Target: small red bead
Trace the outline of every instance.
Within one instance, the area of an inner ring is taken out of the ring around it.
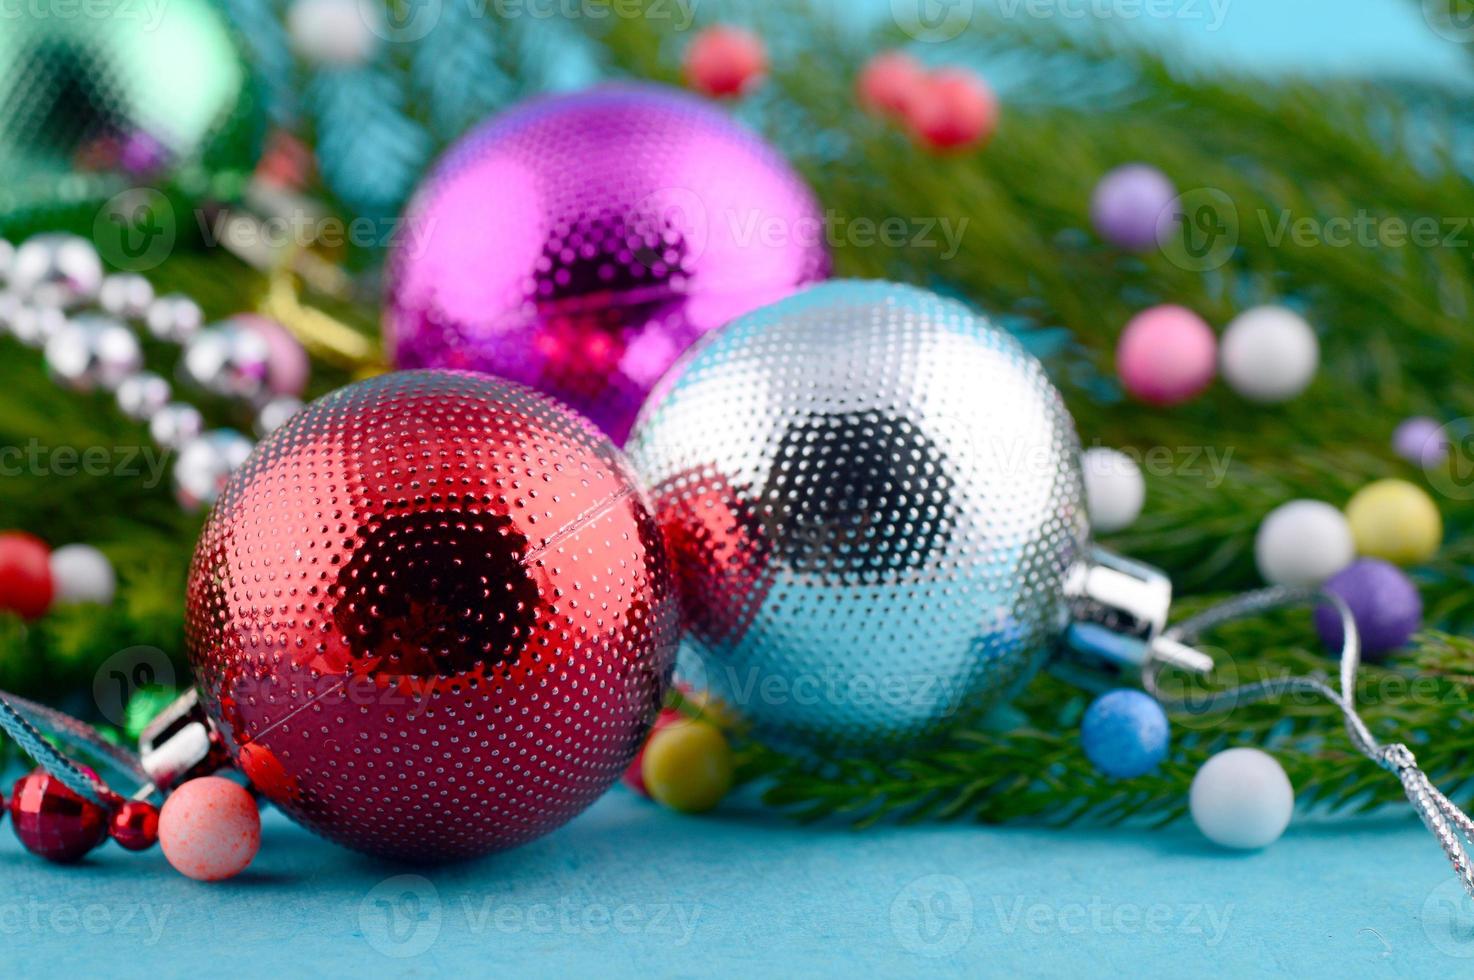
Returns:
[[[150,848],[158,842],[159,809],[148,802],[131,800],[122,804],[112,816],[108,833],[120,846],[131,851],[142,851]]]
[[[108,816],[102,808],[82,798],[44,770],[38,769],[20,779],[14,786],[9,807],[16,835],[29,851],[55,863],[69,863],[80,859],[107,838]]]
[[[926,69],[915,59],[901,51],[889,51],[876,55],[865,65],[856,82],[857,93],[862,106],[866,111],[876,115],[905,118],[912,101],[924,88],[928,80]]]
[[[26,619],[37,619],[49,609],[54,595],[54,584],[50,569],[49,549],[38,537],[22,532],[0,532],[0,610],[9,610]]]
[[[686,55],[685,71],[690,84],[702,93],[713,96],[736,96],[744,94],[761,81],[767,69],[767,55],[762,40],[749,31],[725,25],[715,25],[701,31],[692,43]]]
[[[1000,112],[997,97],[981,79],[969,72],[958,69],[944,69],[933,74],[909,104],[907,110],[908,120],[917,139],[934,151],[959,151],[977,146],[988,141],[996,129]]]

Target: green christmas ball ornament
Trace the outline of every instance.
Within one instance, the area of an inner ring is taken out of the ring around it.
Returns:
[[[99,3],[18,6],[0,30],[0,172],[7,176],[0,190],[0,223],[9,234],[42,223],[55,227],[69,211],[90,215],[101,202],[129,188],[147,187],[206,197],[239,182],[254,165],[264,131],[264,108],[238,36],[213,0],[170,0],[163,2],[104,0]]]

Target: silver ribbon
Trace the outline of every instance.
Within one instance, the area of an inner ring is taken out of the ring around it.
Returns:
[[[1474,844],[1474,821],[1433,784],[1405,743],[1379,743],[1355,709],[1355,685],[1361,654],[1359,634],[1350,609],[1339,596],[1312,588],[1274,587],[1237,597],[1167,629],[1163,635],[1166,639],[1189,644],[1196,636],[1218,625],[1291,605],[1324,602],[1332,606],[1340,617],[1344,639],[1340,661],[1340,691],[1335,690],[1321,678],[1310,676],[1273,678],[1218,692],[1190,705],[1194,710],[1212,711],[1222,706],[1258,701],[1289,693],[1316,693],[1341,709],[1349,737],[1356,748],[1379,766],[1397,775],[1411,804],[1439,843],[1468,894],[1474,899],[1474,874],[1466,844]],[[1158,676],[1167,664],[1155,661],[1148,663],[1142,678],[1145,689],[1169,709],[1190,707],[1187,700],[1169,696],[1162,691]]]

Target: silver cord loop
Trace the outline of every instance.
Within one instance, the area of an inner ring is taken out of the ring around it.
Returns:
[[[1360,665],[1361,643],[1351,610],[1339,596],[1313,588],[1272,587],[1229,600],[1164,631],[1164,638],[1188,644],[1199,634],[1222,624],[1287,606],[1325,602],[1337,610],[1344,637],[1340,660],[1340,691],[1335,690],[1322,678],[1312,676],[1273,678],[1244,685],[1210,695],[1205,702],[1191,705],[1197,712],[1267,699],[1286,693],[1312,693],[1327,699],[1341,710],[1350,739],[1357,750],[1400,779],[1408,799],[1446,854],[1466,892],[1474,899],[1474,873],[1465,844],[1474,844],[1474,821],[1434,785],[1425,772],[1418,767],[1414,753],[1403,743],[1380,744],[1355,708],[1356,675]],[[1166,664],[1156,661],[1146,664],[1142,680],[1148,692],[1168,709],[1188,707],[1187,701],[1164,694],[1158,678]]]

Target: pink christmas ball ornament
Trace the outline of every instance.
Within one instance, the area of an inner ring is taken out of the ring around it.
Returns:
[[[260,816],[256,801],[243,786],[224,777],[206,776],[183,783],[167,798],[159,814],[158,840],[168,862],[181,873],[195,880],[214,882],[234,877],[249,866],[260,848]]]
[[[622,442],[652,386],[693,342],[729,321],[828,276],[829,260],[822,212],[813,194],[775,151],[709,103],[688,93],[654,85],[615,85],[533,101],[497,117],[462,140],[430,174],[407,209],[406,234],[388,261],[384,326],[386,346],[398,368],[470,369],[494,374],[551,394],[586,415],[617,442]]]
[[[1118,374],[1126,390],[1135,398],[1146,403],[1165,406],[1179,404],[1197,396],[1210,385],[1216,373],[1217,341],[1212,329],[1198,315],[1183,307],[1169,304],[1150,308],[1136,315],[1127,325],[1118,342],[1116,360]]]

